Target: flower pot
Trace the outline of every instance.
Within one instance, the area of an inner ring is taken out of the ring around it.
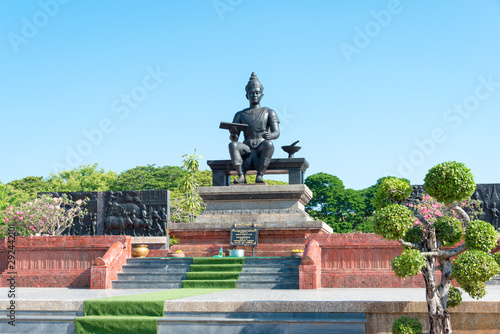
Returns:
[[[147,256],[149,252],[148,245],[141,244],[143,245],[133,245],[132,248],[131,252],[132,256],[138,258],[142,258]]]
[[[293,252],[291,253],[292,257],[301,258],[303,257],[303,252]]]
[[[171,253],[170,256],[173,257],[180,258],[185,257],[185,253]]]

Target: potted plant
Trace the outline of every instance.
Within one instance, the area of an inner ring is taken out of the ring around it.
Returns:
[[[175,252],[170,254],[171,257],[176,257],[180,258],[181,257],[185,257],[185,252],[184,254],[182,250],[178,250]]]
[[[291,251],[292,258],[293,257],[302,258],[304,250],[302,249],[295,249]]]

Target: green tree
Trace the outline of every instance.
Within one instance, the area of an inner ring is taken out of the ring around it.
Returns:
[[[96,191],[105,191],[109,190],[116,180],[117,176],[115,172],[111,171],[106,172],[104,169],[98,167],[97,163],[90,165],[83,165],[77,168],[67,171],[66,170],[62,171],[57,174],[51,174],[46,181],[48,185],[48,191],[57,192],[73,192]]]
[[[265,182],[266,185],[286,185],[289,183],[287,182],[277,180],[267,179],[266,179]],[[248,184],[254,184],[256,179],[256,175],[246,175],[246,179]],[[239,176],[235,175],[231,177],[231,182],[234,183],[234,179],[235,181],[238,177]]]
[[[500,267],[493,256],[489,253],[497,244],[497,233],[490,224],[480,221],[472,221],[463,208],[476,188],[472,173],[465,165],[453,161],[440,164],[430,169],[424,180],[427,193],[419,205],[406,204],[409,184],[394,178],[388,178],[382,181],[376,196],[377,212],[375,218],[375,233],[387,239],[398,241],[406,250],[392,261],[392,268],[396,275],[403,278],[422,273],[425,281],[430,330],[431,334],[451,333],[450,315],[446,307],[456,306],[461,298],[457,289],[452,288],[451,284],[453,277],[460,284],[461,288],[474,298],[480,299],[485,293],[485,283],[500,272]],[[436,270],[441,271],[441,282],[436,281]],[[465,244],[457,244],[464,237]],[[452,247],[444,250],[443,246]],[[450,301],[449,294],[453,296]],[[457,258],[452,262],[453,257]]]
[[[4,210],[8,205],[7,194],[7,185],[3,184],[0,180],[0,211]],[[0,222],[1,224],[1,220]]]
[[[9,205],[15,205],[32,200],[36,198],[38,192],[43,192],[50,191],[50,185],[41,177],[32,176],[28,176],[21,179],[12,181],[6,184],[5,192],[6,196],[6,200]]]
[[[197,188],[200,184],[198,179],[203,179],[203,174],[199,174],[199,168],[201,156],[196,154],[196,148],[193,154],[189,155],[183,155],[183,170],[188,173],[180,180],[179,190],[183,193],[184,197],[174,203],[187,213],[187,222],[194,222],[195,216],[202,211],[204,204],[197,192]]]
[[[364,223],[364,215],[365,203],[360,193],[352,189],[346,189],[341,181],[338,177],[325,173],[318,173],[308,177],[304,183],[310,188],[313,193],[313,197],[306,207],[307,212],[314,218],[326,222],[336,233],[343,233],[353,231],[357,225]]]
[[[124,171],[118,175],[116,180],[111,187],[111,190],[119,191],[132,190],[149,190],[153,189],[158,190],[173,190],[179,187],[180,180],[188,173],[178,166],[158,166],[154,165],[138,166]]]

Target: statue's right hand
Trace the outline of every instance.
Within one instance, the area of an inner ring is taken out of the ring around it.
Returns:
[[[231,125],[230,132],[233,137],[234,136],[238,135],[239,132],[237,127],[233,125],[232,127]]]

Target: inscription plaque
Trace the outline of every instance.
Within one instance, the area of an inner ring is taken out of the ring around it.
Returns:
[[[230,233],[230,246],[258,246],[258,227],[232,227]]]

